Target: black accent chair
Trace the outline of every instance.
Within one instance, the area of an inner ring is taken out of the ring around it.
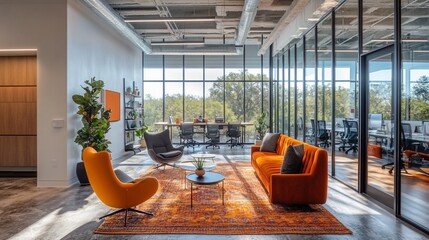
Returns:
[[[164,165],[164,170],[166,165],[176,167],[174,162],[179,161],[183,154],[184,146],[174,147],[171,142],[170,137],[169,130],[167,129],[160,133],[152,133],[144,132],[144,138],[146,142],[147,146],[148,155],[150,156],[152,160],[157,163],[156,169]]]
[[[317,139],[319,148],[320,146],[324,146],[322,147],[326,148],[330,146],[330,143],[329,138],[330,140],[329,134],[326,128],[326,121],[324,120],[318,120],[317,123],[318,128],[317,131]]]
[[[240,129],[241,125],[240,123],[228,123],[228,127],[226,135],[230,138],[229,139],[226,143],[230,143],[230,148],[240,145],[243,147],[242,143],[240,143],[241,133]]]
[[[182,144],[186,147],[188,148],[191,147],[194,149],[194,148],[197,143],[193,138],[195,133],[194,130],[194,124],[192,123],[181,123],[180,126],[180,131],[179,135],[180,139],[180,144]]]
[[[353,151],[355,154],[358,150],[358,138],[359,134],[358,129],[358,123],[357,121],[353,121],[343,120],[344,132],[344,134],[341,140],[342,140],[343,145],[339,148],[339,150],[343,149],[347,155],[348,151]],[[348,143],[349,147],[346,151],[346,144]]]
[[[219,150],[220,146],[218,144],[220,141],[220,135],[219,126],[216,124],[207,124],[206,126],[207,128],[206,137],[210,140],[206,143],[210,143],[205,147],[207,148],[211,146],[213,147],[213,150],[216,146]]]

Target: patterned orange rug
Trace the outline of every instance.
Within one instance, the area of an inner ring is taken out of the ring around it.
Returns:
[[[224,235],[239,234],[244,235],[267,234],[351,234],[351,231],[342,224],[330,213],[320,205],[290,206],[275,205],[270,203],[266,192],[254,173],[249,161],[233,161],[219,160],[215,171],[221,173],[225,176],[225,205],[222,205],[221,194],[221,185],[200,186],[194,187],[194,200],[192,210],[190,206],[190,185],[185,189],[183,179],[185,174],[182,170],[170,168],[163,170],[148,169],[144,175],[157,177],[160,182],[160,188],[157,194],[148,201],[137,207],[138,209],[154,213],[153,217],[129,212],[127,227],[123,226],[124,214],[118,214],[108,218],[96,229],[95,233],[100,234],[219,234]]]

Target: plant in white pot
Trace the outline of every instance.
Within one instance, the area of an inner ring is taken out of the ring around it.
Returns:
[[[111,142],[105,138],[105,134],[110,130],[110,122],[109,122],[111,110],[105,110],[103,106],[99,101],[99,96],[104,87],[104,82],[101,80],[96,80],[94,76],[91,80],[86,80],[85,83],[88,86],[82,86],[85,92],[82,96],[77,94],[72,96],[73,101],[78,105],[78,109],[77,114],[81,116],[83,127],[77,131],[77,135],[74,142],[81,146],[82,146],[82,151],[87,147],[92,147],[98,151],[109,151],[108,146]],[[77,175],[81,185],[89,184],[83,162],[79,162],[76,169]]]
[[[136,136],[138,137],[140,141],[140,145],[142,148],[146,148],[146,143],[144,137],[144,133],[147,131],[149,131],[149,128],[145,125],[143,125],[143,127],[138,129],[138,130],[135,131]]]
[[[268,116],[266,112],[261,112],[257,117],[257,118],[254,124],[255,124],[256,136],[255,145],[260,146],[263,138],[268,129]]]

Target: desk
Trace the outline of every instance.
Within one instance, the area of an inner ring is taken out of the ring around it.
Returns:
[[[180,127],[180,122],[179,124],[175,123],[161,122],[157,122],[153,124],[156,126],[161,126],[164,130],[166,126],[170,131],[170,139],[172,139],[172,128],[175,127]],[[242,143],[245,143],[245,130],[246,126],[252,126],[255,124],[252,122],[241,122],[240,125],[242,129],[241,134],[241,139]],[[204,132],[207,125],[207,124],[211,124],[221,126],[223,127],[228,126],[228,123],[193,123],[194,126],[197,127],[199,126],[204,128]]]

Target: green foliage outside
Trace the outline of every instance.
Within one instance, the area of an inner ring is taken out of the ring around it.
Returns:
[[[224,98],[225,96],[225,121],[243,121],[245,112],[247,121],[254,122],[262,110],[261,104],[262,92],[260,79],[264,76],[251,74],[246,71],[246,80],[254,80],[259,82],[242,82],[243,73],[230,73],[225,78],[225,83],[220,77],[206,93],[205,117],[212,121],[217,116],[223,116]],[[410,120],[429,120],[429,80],[428,76],[422,76],[413,87],[409,104]],[[369,113],[382,113],[384,119],[391,119],[391,86],[390,82],[370,84],[370,104]],[[336,105],[334,118],[350,118],[350,109],[355,108],[354,102],[358,93],[346,87],[337,86],[335,90]],[[317,95],[318,101],[318,119],[331,120],[332,112],[332,87],[330,83],[325,83],[325,87],[319,82]],[[162,99],[153,98],[148,93],[145,98],[145,122],[150,126],[155,122],[162,120]],[[192,121],[195,116],[203,115],[203,101],[202,97],[189,94],[184,97],[185,105],[185,121]],[[182,118],[183,100],[181,94],[165,95],[166,107],[166,119],[170,116]],[[315,106],[316,87],[314,83],[306,83],[306,121],[308,125],[311,118],[314,118]],[[291,123],[295,122],[293,110],[298,109],[298,117],[302,116],[303,90],[301,86],[297,91],[298,106],[295,106],[294,98],[295,86],[289,89],[285,88],[285,104],[288,98],[286,94],[291,93],[290,99]],[[281,116],[283,104],[281,103],[283,86],[275,83],[273,90],[273,109],[279,112],[279,118],[273,121],[287,121],[287,106],[285,106],[285,116]],[[263,82],[264,109],[268,109],[268,101],[269,89],[268,82]],[[402,107],[405,108],[405,97],[403,97]],[[291,124],[291,132],[295,125]],[[279,87],[279,96],[276,92]]]
[[[111,142],[106,139],[105,135],[110,129],[110,110],[105,110],[99,100],[99,94],[103,91],[104,83],[102,80],[96,80],[94,76],[91,80],[86,80],[85,83],[88,86],[82,86],[85,92],[82,96],[77,94],[72,96],[73,101],[78,105],[78,109],[77,114],[81,116],[83,127],[78,130],[75,142],[80,145],[83,149],[89,146],[98,151],[102,151],[104,150],[109,151],[108,146]]]

